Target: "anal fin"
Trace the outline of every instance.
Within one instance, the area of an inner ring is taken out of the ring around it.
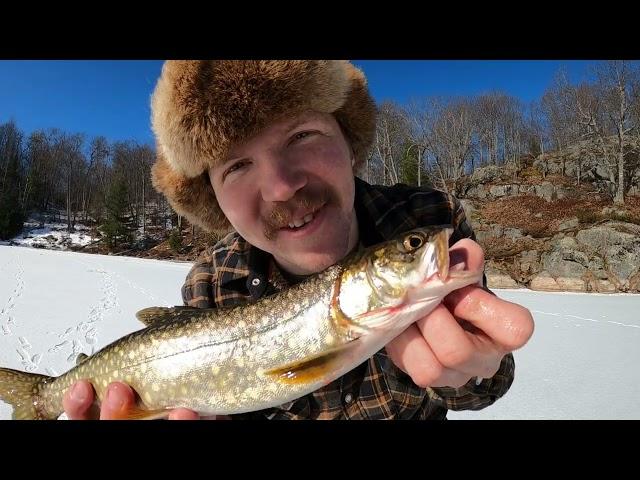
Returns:
[[[172,410],[168,409],[158,409],[152,410],[144,409],[137,406],[126,409],[118,414],[116,414],[113,418],[117,420],[153,420],[167,418]]]

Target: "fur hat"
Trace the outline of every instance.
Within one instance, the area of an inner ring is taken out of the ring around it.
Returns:
[[[256,61],[211,60],[207,61],[166,61],[151,100],[152,126],[157,142],[157,158],[152,170],[152,179],[155,189],[164,194],[175,211],[207,231],[223,232],[232,228],[219,206],[209,180],[207,170],[223,161],[231,145],[250,138],[271,122],[310,110],[334,115],[350,142],[355,154],[355,169],[362,165],[372,143],[375,130],[376,106],[369,93],[363,73],[347,61],[325,61],[262,60]]]

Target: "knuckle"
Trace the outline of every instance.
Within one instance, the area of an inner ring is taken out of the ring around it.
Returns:
[[[438,360],[446,367],[450,368],[455,369],[467,363],[471,355],[471,353],[467,348],[461,347],[458,345],[451,345],[446,347],[438,354]]]
[[[422,388],[428,387],[436,382],[443,374],[444,368],[440,365],[435,364],[429,363],[431,364],[424,364],[410,372],[410,375],[414,383],[418,386]]]

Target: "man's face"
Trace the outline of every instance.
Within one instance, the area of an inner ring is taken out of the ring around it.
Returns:
[[[251,244],[272,254],[281,267],[293,274],[307,274],[320,271],[342,259],[357,242],[357,225],[354,207],[354,180],[352,166],[352,151],[333,115],[308,112],[296,117],[272,123],[257,135],[231,149],[226,162],[210,170],[210,179],[221,208],[237,232]]]

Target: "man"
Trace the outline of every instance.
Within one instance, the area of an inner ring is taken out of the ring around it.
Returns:
[[[153,168],[154,186],[167,197],[174,209],[207,231],[232,231],[195,263],[182,289],[184,304],[202,308],[238,305],[275,292],[337,262],[359,245],[371,245],[417,226],[450,223],[456,228],[451,239],[452,264],[465,263],[471,269],[483,266],[483,254],[456,198],[428,188],[371,186],[353,175],[365,160],[375,132],[375,105],[369,94],[363,73],[346,61],[172,61],[165,64],[152,99],[152,122],[158,145],[158,159]],[[486,407],[506,393],[513,380],[514,364],[511,352],[525,344],[533,332],[532,315],[523,307],[501,300],[480,286],[471,286],[450,294],[434,312],[412,325],[368,361],[320,390],[277,408],[237,416],[233,418],[298,419],[302,418],[443,419],[449,409],[477,409]],[[88,418],[94,391],[88,383],[80,382],[65,396],[65,410],[71,418]],[[99,416],[108,419],[134,402],[134,393],[128,386],[120,383],[110,385]],[[197,418],[196,413],[181,408],[172,412],[170,418]]]

